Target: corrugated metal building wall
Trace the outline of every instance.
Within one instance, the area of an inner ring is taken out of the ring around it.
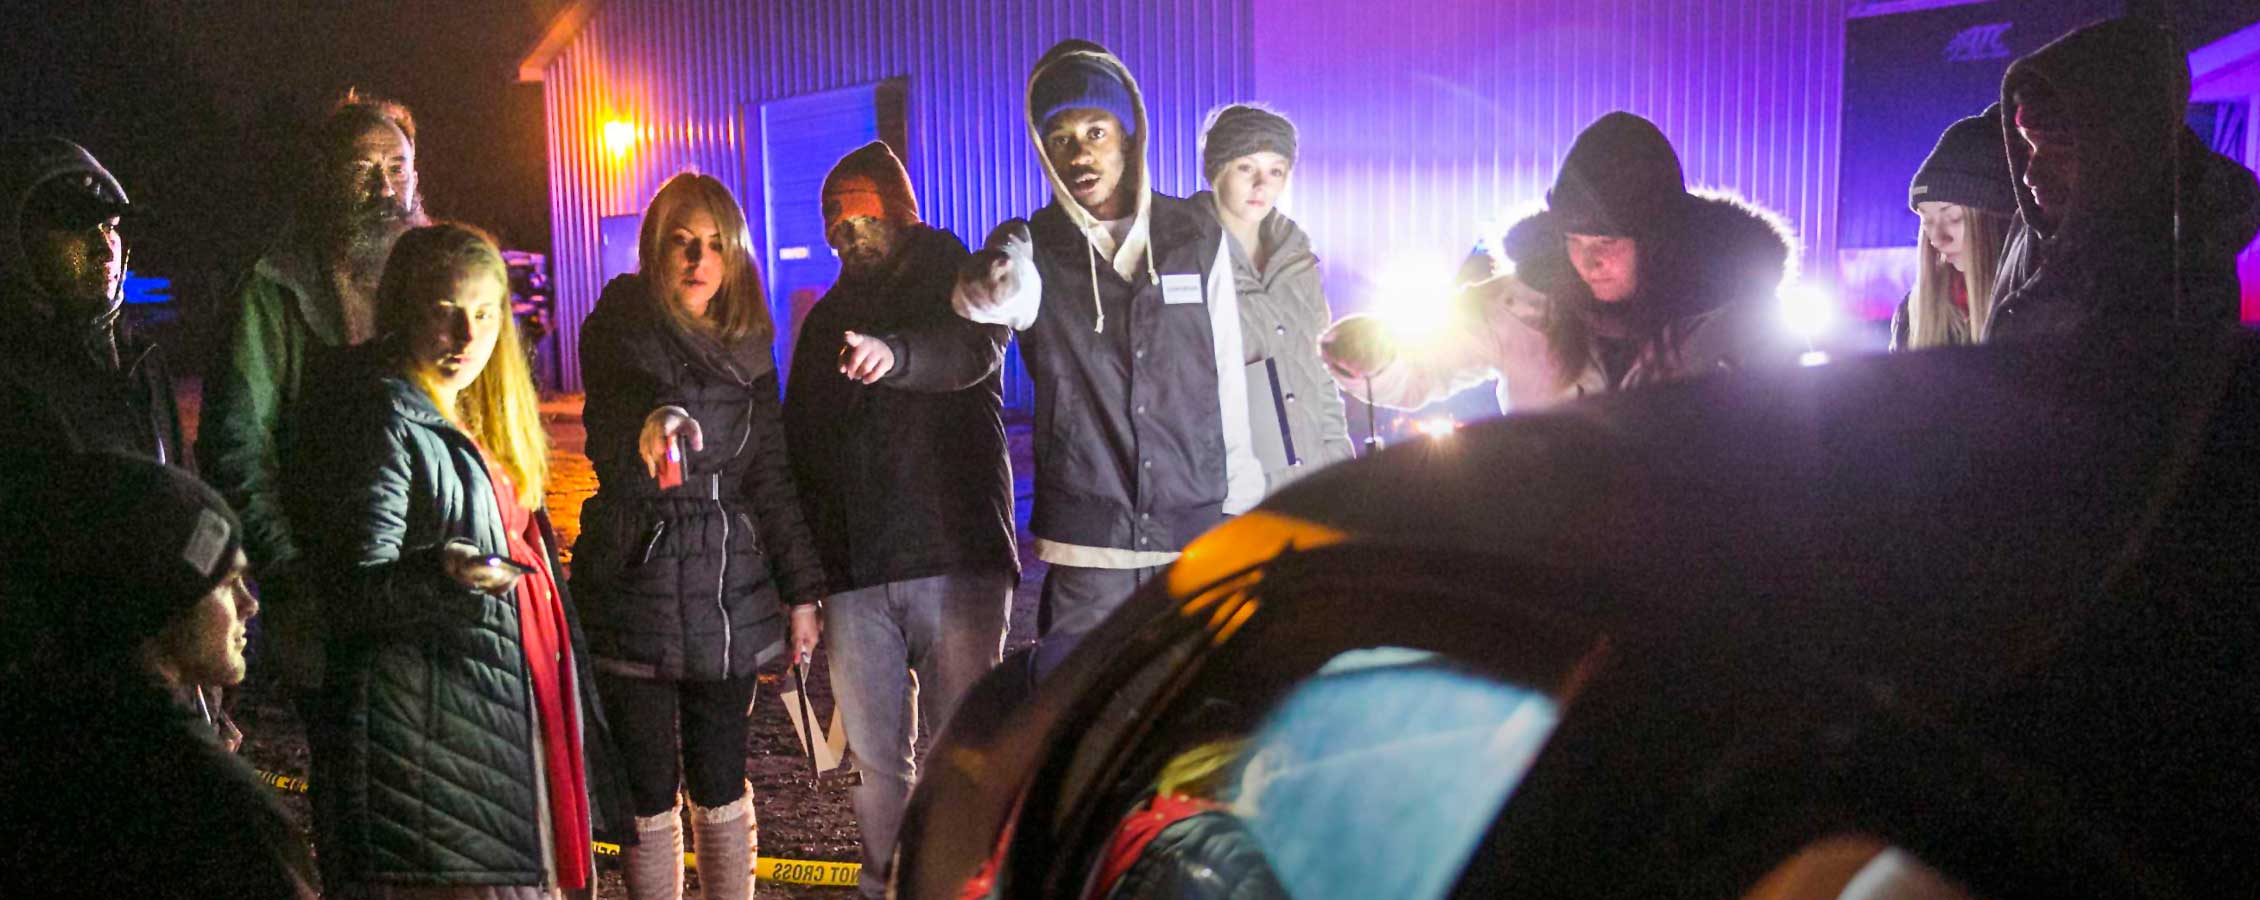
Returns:
[[[1027,72],[1043,51],[1065,37],[1085,37],[1105,43],[1139,75],[1159,142],[1153,155],[1159,190],[1181,194],[1193,190],[1199,175],[1192,140],[1202,115],[1215,104],[1246,95],[1250,86],[1249,7],[1245,0],[802,0],[780,3],[612,0],[600,4],[543,69],[549,127],[553,260],[566,390],[579,390],[578,329],[599,293],[598,218],[638,212],[667,177],[692,166],[736,187],[761,243],[761,172],[747,162],[749,145],[759,145],[757,117],[760,102],[905,76],[909,85],[908,168],[924,218],[976,245],[996,222],[1031,212],[1049,200],[1028,138],[1022,108]],[[634,122],[639,140],[617,156],[604,143],[603,126],[613,120]]]
[[[1448,272],[1484,225],[1539,205],[1576,133],[1608,110],[1630,110],[1656,121],[1678,149],[1690,185],[1728,187],[1783,214],[1803,232],[1808,270],[1825,277],[1833,267],[1836,167],[1845,17],[1843,0],[1549,0],[1513,3],[1402,0],[1378,16],[1368,4],[1338,0],[1255,0],[1255,93],[1298,121],[1303,149],[1285,210],[1308,229],[1329,267],[1329,290],[1337,312],[1367,308],[1399,273]]]
[[[1654,118],[1680,147],[1691,182],[1732,187],[1784,214],[1804,232],[1809,267],[1825,277],[1831,259],[1845,0],[1534,0],[1518,3],[1394,0],[795,0],[767,5],[710,0],[583,0],[578,21],[528,61],[547,83],[554,265],[567,389],[578,389],[577,330],[598,292],[597,219],[636,212],[667,176],[692,165],[736,186],[759,230],[760,172],[748,170],[749,104],[901,76],[909,82],[909,169],[927,219],[976,243],[994,223],[1048,202],[1022,123],[1021,100],[1028,66],[1057,39],[1085,36],[1111,47],[1137,72],[1153,107],[1158,188],[1181,195],[1200,187],[1195,143],[1200,116],[1221,101],[1262,98],[1298,120],[1303,130],[1298,176],[1285,208],[1314,236],[1338,313],[1365,308],[1389,272],[1450,267],[1484,224],[1539,199],[1576,131],[1606,110],[1626,108]],[[602,126],[615,119],[635,122],[640,140],[623,156],[606,150]]]

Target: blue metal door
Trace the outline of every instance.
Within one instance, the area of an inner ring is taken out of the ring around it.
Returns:
[[[840,264],[825,239],[820,192],[825,177],[840,158],[874,139],[886,139],[899,157],[908,158],[902,139],[903,125],[900,82],[884,82],[781,99],[761,104],[760,111],[768,286],[773,318],[778,327],[777,353],[782,371],[790,371],[790,352],[807,311],[837,279]]]

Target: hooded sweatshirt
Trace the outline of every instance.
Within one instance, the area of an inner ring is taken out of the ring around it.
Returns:
[[[78,450],[120,450],[190,468],[181,439],[176,402],[163,358],[153,345],[123,331],[117,305],[95,310],[74,309],[37,281],[23,240],[28,204],[38,188],[57,178],[90,178],[104,194],[123,200],[126,194],[113,176],[80,146],[56,137],[9,144],[0,156],[0,242],[0,461],[11,475],[39,471],[35,461],[57,453]]]
[[[1101,568],[1140,568],[1167,564],[1191,538],[1259,501],[1264,489],[1263,471],[1250,446],[1236,291],[1220,229],[1210,215],[1188,201],[1150,192],[1146,151],[1151,132],[1138,84],[1118,59],[1094,43],[1068,40],[1040,59],[1028,80],[1027,120],[1055,201],[1029,217],[1000,224],[987,244],[1010,258],[1018,288],[1008,296],[976,298],[961,289],[952,294],[956,310],[971,321],[1014,327],[1036,388],[1036,496],[1030,525],[1039,557],[1056,564]],[[1096,64],[1119,78],[1133,106],[1124,177],[1138,200],[1120,235],[1079,204],[1044,152],[1035,90],[1052,66]]]
[[[2173,35],[2158,26],[2119,18],[2077,30],[2012,63],[2003,79],[2004,139],[2019,208],[1996,284],[1990,338],[2009,340],[2066,331],[2102,320],[2141,320],[2228,324],[2236,321],[2238,298],[2235,257],[2260,228],[2260,195],[2251,172],[2206,148],[2182,120],[2191,90],[2188,65]],[[2047,223],[2025,179],[2031,163],[2031,149],[2014,124],[2020,95],[2052,93],[2073,134],[2080,177],[2073,199],[2056,223]]]

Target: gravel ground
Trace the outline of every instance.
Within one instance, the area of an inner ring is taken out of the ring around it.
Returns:
[[[792,727],[778,700],[777,689],[790,678],[774,671],[763,675],[748,745],[747,772],[754,791],[762,854],[769,857],[803,860],[859,861],[857,828],[845,786],[810,783]],[[258,768],[288,776],[303,776],[308,770],[308,752],[302,730],[285,697],[262,679],[255,665],[253,680],[231,697],[230,708],[246,736],[243,755]],[[579,506],[596,488],[595,476],[582,452],[583,440],[578,396],[567,396],[543,403],[553,443],[552,476],[547,505],[562,541],[568,548],[577,536]],[[1008,645],[1015,648],[1034,641],[1035,606],[1044,566],[1030,555],[1031,538],[1025,533],[1032,466],[1027,421],[1008,421],[1024,573],[1015,601]],[[762,883],[758,894],[767,897],[841,898],[853,895],[850,889]],[[828,719],[832,701],[821,647],[809,692],[821,719]],[[616,866],[601,863],[600,898],[627,897]],[[197,410],[195,382],[181,384],[184,424],[193,432]],[[304,795],[285,794],[285,803],[304,829],[310,827]],[[690,876],[690,896],[696,896],[696,874]]]

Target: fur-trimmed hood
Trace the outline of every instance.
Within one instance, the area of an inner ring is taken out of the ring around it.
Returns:
[[[1739,303],[1769,304],[1783,285],[1796,277],[1799,242],[1791,225],[1772,212],[1727,191],[1699,190],[1690,192],[1675,227],[1655,229],[1640,245],[1638,299],[1665,321],[1684,320]]]

